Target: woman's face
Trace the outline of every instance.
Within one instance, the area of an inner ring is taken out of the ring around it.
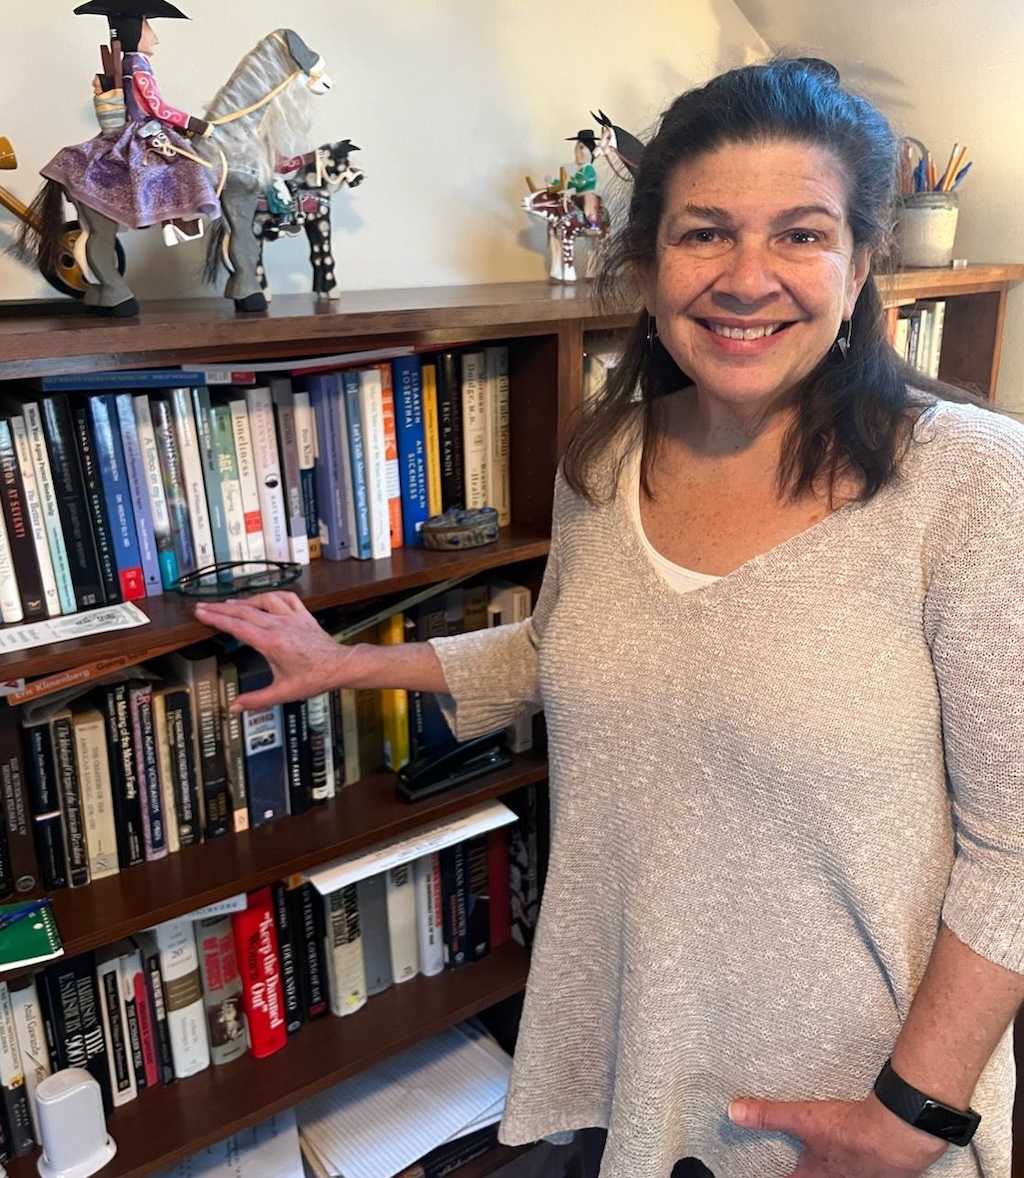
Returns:
[[[159,43],[159,40],[149,21],[146,19],[143,23],[139,44],[138,51],[150,57]]]
[[[831,152],[802,142],[786,140],[759,144],[728,144],[679,167],[668,180],[653,266],[637,276],[648,312],[655,317],[661,341],[680,368],[694,380],[699,394],[737,406],[764,407],[785,403],[833,345],[842,321],[849,318],[868,273],[870,249],[855,250],[846,214],[847,182],[842,168]]]

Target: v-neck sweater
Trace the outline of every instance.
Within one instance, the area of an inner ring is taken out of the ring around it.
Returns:
[[[741,1094],[779,1100],[863,1098],[892,1048],[929,959],[940,921],[976,952],[1014,972],[1024,968],[1024,428],[984,409],[942,403],[919,420],[895,480],[867,502],[853,503],[703,588],[675,593],[653,567],[629,511],[623,477],[609,502],[592,505],[557,480],[550,557],[530,621],[434,642],[451,691],[446,713],[460,739],[501,727],[526,710],[546,709],[552,815],[550,857],[502,1137],[514,1145],[573,1127],[609,1128],[600,1178],[667,1178],[677,1157],[697,1156],[720,1178],[782,1178],[794,1167],[800,1145],[788,1136],[737,1129],[726,1118],[728,1100]],[[928,1173],[1008,1178],[1014,1068],[1008,1033],[985,1070],[972,1102],[984,1119],[970,1147],[950,1149]]]

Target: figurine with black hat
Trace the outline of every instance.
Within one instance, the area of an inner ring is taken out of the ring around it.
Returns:
[[[567,179],[566,185],[579,197],[583,213],[589,227],[595,230],[600,230],[600,201],[596,191],[597,175],[593,162],[596,148],[596,139],[594,131],[590,129],[582,129],[574,136],[567,137],[567,141],[576,143],[574,155],[577,171]]]

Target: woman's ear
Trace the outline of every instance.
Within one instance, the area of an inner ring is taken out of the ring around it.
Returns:
[[[656,281],[653,263],[634,266],[634,280],[648,314],[655,315],[655,303]]]
[[[850,271],[843,318],[848,320],[852,317],[857,300],[870,272],[872,259],[875,252],[875,246],[865,245],[854,250],[851,260]]]

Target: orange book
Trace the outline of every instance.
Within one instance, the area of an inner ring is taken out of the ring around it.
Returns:
[[[381,378],[388,505],[391,543],[392,550],[402,546],[403,542],[403,532],[400,484],[399,457],[391,367],[388,362],[376,366]]]

